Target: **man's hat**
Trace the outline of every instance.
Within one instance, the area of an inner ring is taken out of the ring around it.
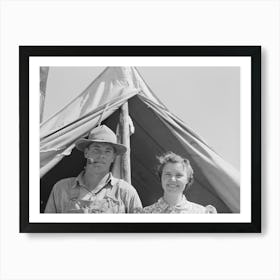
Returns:
[[[75,145],[78,150],[82,151],[90,145],[90,144],[95,143],[104,143],[112,145],[118,155],[124,154],[127,150],[126,146],[121,144],[117,144],[117,138],[114,132],[109,128],[105,125],[101,125],[91,130],[89,135],[88,138],[82,138],[76,141]]]

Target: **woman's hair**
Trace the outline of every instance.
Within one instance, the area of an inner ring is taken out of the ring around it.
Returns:
[[[168,163],[181,163],[186,170],[187,175],[188,179],[188,183],[186,185],[185,192],[191,186],[194,180],[193,175],[194,177],[194,173],[192,168],[188,159],[182,157],[172,152],[168,152],[158,157],[157,158],[159,162],[159,164],[157,168],[157,172],[160,179],[161,179],[162,174],[164,166]]]

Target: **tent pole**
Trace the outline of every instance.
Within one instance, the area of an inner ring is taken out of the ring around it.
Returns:
[[[45,99],[46,91],[47,81],[49,69],[49,67],[40,67],[40,124],[43,120],[43,116],[44,110]]]
[[[128,102],[126,102],[121,106],[120,121],[120,128],[122,143],[123,144],[127,147],[127,152],[122,156],[121,165],[121,175],[123,179],[129,183],[131,183],[131,176],[130,155],[130,138],[129,123],[129,119]]]

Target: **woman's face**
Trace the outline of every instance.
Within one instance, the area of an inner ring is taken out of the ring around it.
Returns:
[[[186,167],[181,163],[171,163],[169,162],[164,165],[161,178],[162,186],[163,189],[165,193],[170,194],[183,193],[184,190],[187,183],[188,183],[188,179]]]

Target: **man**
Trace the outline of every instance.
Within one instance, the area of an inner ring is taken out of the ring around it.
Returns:
[[[110,171],[117,155],[121,155],[125,153],[127,149],[124,145],[117,143],[117,139],[115,133],[104,124],[92,130],[87,138],[79,139],[75,144],[76,148],[84,153],[87,162],[84,170],[75,178],[69,178],[63,179],[56,183],[52,190],[45,209],[45,213],[132,213],[135,208],[142,208],[142,204],[135,188],[123,180],[115,178]]]

